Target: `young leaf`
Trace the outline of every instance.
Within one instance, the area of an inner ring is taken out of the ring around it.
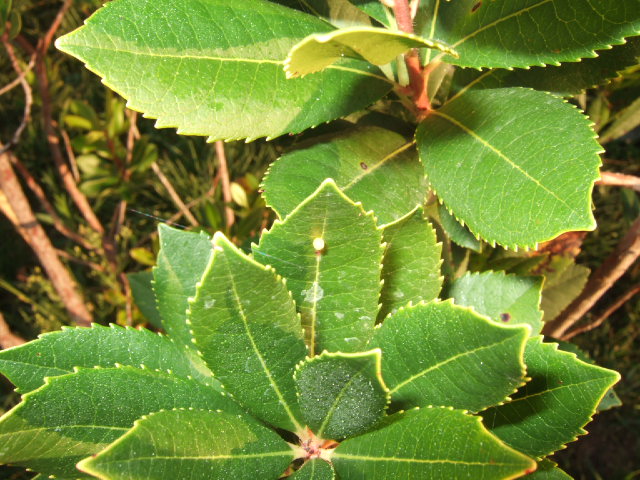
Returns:
[[[399,408],[435,405],[478,411],[503,401],[524,383],[525,368],[522,357],[529,332],[528,328],[503,326],[477,314],[468,308],[459,307],[448,301],[425,304],[404,308],[387,318],[374,335],[370,346],[380,348],[383,353],[383,377],[390,390],[392,401]]]
[[[65,327],[60,331],[43,334],[36,340],[12,349],[0,351],[0,371],[10,379],[20,393],[24,394],[36,389],[45,383],[45,377],[52,377],[72,373],[75,367],[113,367],[117,364],[138,367],[143,366],[152,370],[171,371],[174,375],[184,378],[191,377],[200,382],[210,385],[218,385],[208,369],[203,370],[199,368],[199,364],[193,364],[182,349],[166,337],[141,329],[123,328],[112,324],[107,328],[94,323],[91,328],[73,328]]]
[[[366,211],[373,210],[380,224],[384,225],[399,219],[423,202],[427,185],[422,167],[413,144],[397,133],[378,127],[369,126],[349,129],[342,133],[314,140],[310,145],[289,152],[272,164],[263,182],[264,196],[267,204],[275,210],[281,218],[286,217],[302,202],[315,191],[326,178],[332,178],[340,189],[353,200],[361,202]]]
[[[204,274],[190,307],[189,320],[195,344],[205,362],[224,385],[248,410],[262,420],[273,425],[295,431],[301,428],[298,422],[299,414],[293,378],[296,364],[304,359],[306,352],[300,321],[290,294],[287,290],[283,281],[274,272],[246,256],[225,238],[223,234],[218,233],[213,237],[214,251],[213,257]]]
[[[378,480],[394,478],[454,479],[469,478],[481,478],[487,480],[515,478],[536,468],[535,462],[503,444],[485,429],[479,417],[471,416],[462,411],[445,408],[425,408],[397,414],[390,418],[385,427],[352,439],[347,439],[336,448],[331,458],[338,477],[353,480]]]
[[[416,136],[421,159],[432,187],[457,218],[465,222],[471,231],[492,243],[496,242],[507,247],[531,247],[567,231],[593,229],[595,225],[591,210],[590,194],[598,174],[600,145],[596,141],[588,119],[575,108],[557,97],[541,92],[519,88],[505,88],[492,90],[469,90],[460,93],[420,124]],[[500,193],[496,194],[496,185],[501,185]]]
[[[486,67],[499,68],[522,67],[578,61],[582,58],[596,56],[595,50],[608,48],[612,45],[624,43],[624,38],[640,33],[640,0],[617,1],[598,0],[583,4],[577,9],[574,0],[495,0],[491,1],[465,0],[446,2],[431,0],[423,2],[416,18],[416,33],[429,38],[437,38],[447,43],[459,52],[460,58],[447,60],[457,65],[478,68]]]
[[[247,416],[232,415],[223,411],[187,410],[181,409],[154,413],[135,422],[134,427],[96,456],[87,458],[79,463],[78,468],[99,478],[114,480],[146,479],[150,480],[162,478],[171,479],[231,478],[236,479],[277,479],[293,459],[293,451],[276,433]]]
[[[602,84],[615,77],[626,68],[637,64],[640,59],[640,37],[631,37],[622,45],[617,45],[610,49],[597,52],[598,56],[594,58],[586,58],[579,62],[564,63],[559,66],[535,67],[528,69],[496,69],[483,72],[473,69],[457,69],[454,78],[454,84],[460,89],[471,87],[478,89],[513,87],[527,87],[550,92],[563,96],[571,96],[576,95],[589,88]]]
[[[355,204],[340,191],[333,180],[329,179],[322,183],[318,190],[288,215],[284,222],[276,221],[271,230],[262,234],[259,246],[253,246],[254,257],[262,263],[272,265],[278,273],[285,277],[301,315],[306,339],[310,349],[310,357],[321,350],[351,352],[360,351],[370,338],[378,311],[378,301],[380,289],[380,272],[382,256],[381,233],[377,228],[372,214],[366,214],[360,205]]]
[[[368,431],[383,417],[388,401],[388,390],[384,384],[381,374],[381,351],[376,349],[368,352],[349,354],[325,352],[319,356],[309,358],[296,369],[295,377],[301,411],[307,426],[320,438],[338,439],[354,436]]]
[[[210,136],[210,140],[270,137],[297,132],[361,109],[386,94],[392,86],[378,70],[359,60],[346,61],[308,79],[286,80],[282,64],[292,46],[310,34],[332,31],[328,24],[312,16],[263,0],[245,0],[238,2],[223,0],[187,0],[176,3],[170,0],[114,0],[94,14],[83,27],[59,39],[56,44],[62,50],[80,59],[93,71],[104,78],[104,82],[127,99],[130,108],[144,112],[146,116],[158,119],[157,127],[178,127],[179,133]],[[123,69],[121,65],[135,65],[136,69]]]
[[[582,362],[574,354],[557,350],[557,344],[542,343],[542,337],[536,337],[529,340],[525,353],[525,362],[527,366],[527,375],[533,379],[514,395],[511,402],[489,409],[482,413],[486,427],[509,445],[533,457],[541,458],[554,452],[586,432],[583,428],[590,420],[605,392],[617,382],[621,376],[616,372]]]
[[[381,309],[377,319],[382,320],[389,314],[393,314],[401,307],[411,302],[416,303],[437,299],[442,283],[442,279],[440,275],[441,255],[442,246],[437,241],[435,233],[429,221],[424,218],[422,209],[418,208],[403,218],[383,228],[383,240],[386,245],[384,253],[382,275],[383,283],[380,297]]]
[[[335,472],[331,463],[325,461],[318,458],[314,458],[306,462],[301,468],[288,478],[291,480],[335,480]]]
[[[310,35],[292,48],[285,61],[284,68],[288,78],[295,78],[320,71],[344,57],[361,58],[375,65],[384,65],[391,62],[398,56],[413,48],[432,48],[456,57],[456,52],[443,43],[436,40],[430,40],[406,33],[382,28],[360,26],[344,28],[327,33]]]
[[[158,308],[165,330],[172,339],[183,346],[193,350],[192,338],[187,322],[188,298],[194,296],[196,291],[196,284],[200,279],[212,254],[212,247],[210,238],[204,232],[198,234],[172,228],[164,224],[160,224],[158,228],[159,234],[160,250],[158,254],[157,265],[153,270],[155,290]]]
[[[242,414],[240,407],[225,394],[192,380],[184,379],[165,373],[129,367],[103,369],[81,369],[75,373],[48,379],[43,387],[24,396],[23,401],[0,419],[0,462],[18,465],[51,475],[77,477],[76,463],[85,457],[96,453],[130,429],[136,419],[146,414],[163,409],[184,408],[222,409],[233,414]]]
[[[527,476],[525,480],[572,480],[572,478],[563,471],[552,461],[547,459],[543,459],[542,461],[538,462],[538,466],[535,472]]]
[[[447,295],[454,299],[456,304],[472,307],[478,312],[489,317],[498,322],[502,322],[509,325],[526,324],[530,326],[532,335],[538,335],[542,328],[542,312],[539,308],[543,281],[542,277],[509,275],[502,272],[487,271],[482,273],[468,273],[453,282]]]

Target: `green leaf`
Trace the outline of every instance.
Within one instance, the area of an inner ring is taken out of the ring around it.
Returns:
[[[254,258],[264,264],[270,264],[285,278],[301,315],[306,339],[310,349],[310,357],[321,350],[355,352],[362,350],[371,336],[378,311],[378,301],[380,290],[380,273],[382,256],[381,233],[377,228],[372,214],[364,212],[361,206],[355,204],[343,194],[332,180],[328,179],[322,183],[318,190],[288,215],[284,222],[276,221],[270,231],[263,233],[259,246],[253,246]]]
[[[559,66],[535,67],[528,69],[496,69],[484,72],[480,72],[474,69],[460,69],[455,72],[454,82],[458,88],[472,87],[478,89],[513,87],[527,87],[550,92],[563,96],[571,96],[576,95],[587,89],[603,83],[615,77],[626,68],[637,64],[640,59],[640,37],[628,38],[626,44],[614,46],[611,50],[599,51],[597,58],[585,58],[580,62],[564,63]]]
[[[502,326],[466,308],[457,306],[449,301],[425,304],[404,308],[387,318],[374,335],[370,346],[381,348],[383,355],[383,377],[390,390],[392,402],[400,408],[435,405],[478,411],[503,401],[524,383],[525,368],[522,357],[529,332],[528,328]]]
[[[85,62],[88,68],[104,78],[104,82],[128,100],[128,106],[158,120],[157,127],[178,127],[178,133],[210,136],[210,140],[271,137],[298,132],[363,108],[385,95],[392,85],[376,68],[356,59],[343,62],[307,79],[286,80],[283,65],[289,50],[308,35],[331,31],[328,24],[312,16],[262,0],[245,0],[231,3],[226,0],[185,0],[177,3],[169,0],[114,0],[94,14],[83,27],[59,39],[55,44],[62,50]],[[135,65],[136,69],[123,69],[121,65]]]
[[[286,58],[284,68],[288,78],[295,78],[320,71],[344,57],[360,58],[376,65],[384,65],[391,62],[398,56],[413,48],[432,48],[456,57],[456,52],[443,43],[436,40],[425,39],[412,34],[380,28],[360,26],[345,28],[326,33],[310,35],[293,47]]]
[[[471,307],[476,311],[491,318],[496,321],[511,325],[528,324],[531,328],[531,335],[538,335],[542,328],[542,312],[539,308],[543,281],[542,277],[509,275],[502,272],[487,271],[482,273],[468,273],[453,282],[448,293],[449,297],[454,298],[456,304]]]
[[[306,462],[302,467],[291,476],[287,478],[291,480],[335,480],[335,472],[331,463],[330,463],[318,458],[314,458]]]
[[[272,269],[266,268],[245,255],[218,232],[213,239],[214,253],[197,290],[196,295],[190,306],[189,320],[196,346],[205,362],[224,385],[248,410],[262,420],[273,425],[295,431],[301,430],[293,375],[296,364],[304,359],[306,352],[300,321],[290,294],[282,281]]]
[[[606,391],[614,385],[621,377],[616,372],[582,362],[574,354],[557,350],[557,344],[542,343],[542,337],[537,337],[529,340],[525,353],[525,362],[527,366],[527,375],[532,379],[514,395],[511,402],[489,409],[482,413],[487,428],[509,445],[533,457],[541,458],[554,452],[586,432],[583,428],[590,420]]]
[[[48,379],[43,387],[24,396],[23,401],[0,419],[0,462],[23,466],[32,470],[60,476],[80,476],[75,468],[76,463],[86,456],[97,453],[130,429],[136,419],[146,414],[163,409],[184,408],[222,409],[235,414],[242,414],[240,407],[224,394],[190,379],[183,379],[166,373],[129,367],[105,369],[81,369],[75,373]]]
[[[442,244],[437,243],[435,231],[428,220],[424,218],[422,209],[418,208],[393,224],[387,225],[383,230],[383,240],[386,245],[384,253],[382,275],[383,283],[380,299],[381,309],[377,319],[382,320],[389,314],[395,313],[399,308],[408,304],[434,300],[438,297],[442,283],[440,272]]]
[[[536,471],[526,477],[526,480],[572,480],[572,478],[560,469],[559,469],[555,463],[548,459],[544,459],[538,463]]]
[[[574,0],[495,0],[491,1],[463,0],[448,2],[436,0],[425,0],[416,18],[416,31],[419,35],[444,41],[457,50],[461,58],[448,60],[457,65],[477,68],[486,67],[501,68],[539,66],[561,62],[574,62],[586,57],[595,57],[597,50],[624,43],[624,38],[640,33],[640,0],[617,1],[597,0],[582,4],[577,8]]]
[[[582,291],[588,280],[591,271],[586,267],[576,264],[572,258],[560,257],[552,260],[545,274],[545,280],[542,294],[541,307],[544,313],[544,321],[548,322],[556,318]]]
[[[153,273],[150,271],[140,271],[142,272],[128,273],[127,275],[135,303],[147,320],[155,327],[160,329],[163,328],[160,314],[157,307],[153,286]]]
[[[212,254],[212,246],[209,236],[202,232],[198,234],[172,228],[162,223],[158,226],[159,234],[160,250],[158,254],[157,265],[153,270],[155,290],[158,308],[165,330],[173,340],[189,349],[193,349],[192,337],[187,321],[188,299],[196,294],[196,284],[201,278]]]
[[[388,392],[381,375],[381,353],[379,348],[368,352],[349,354],[325,352],[319,356],[306,359],[296,370],[295,377],[301,411],[307,426],[320,438],[340,439],[357,435],[370,430],[383,416],[389,399]]]
[[[284,155],[272,164],[263,183],[265,202],[283,218],[290,214],[297,206],[313,193],[326,178],[332,178],[340,189],[353,200],[361,203],[366,211],[373,210],[380,224],[386,224],[401,218],[424,201],[427,184],[424,177],[424,173],[413,144],[397,133],[378,127],[369,126],[349,129],[339,134],[323,137]]]
[[[274,0],[275,2],[289,7],[294,8],[321,18],[337,27],[344,27],[360,25],[370,26],[371,22],[369,16],[364,12],[356,7],[348,0]]]
[[[63,375],[73,372],[75,367],[113,367],[117,364],[138,367],[142,365],[150,370],[168,371],[177,376],[184,378],[193,378],[199,382],[209,385],[218,385],[209,370],[202,371],[188,359],[183,350],[168,338],[143,329],[124,328],[111,324],[107,328],[94,323],[91,328],[75,328],[63,327],[62,331],[43,334],[36,340],[15,348],[0,351],[0,371],[10,379],[20,393],[24,394],[36,389],[45,383],[45,378]]]
[[[276,479],[293,459],[293,451],[277,434],[248,417],[233,415],[223,411],[186,410],[181,409],[154,413],[135,422],[134,427],[96,456],[88,458],[79,463],[78,468],[97,477],[113,480],[148,479],[202,479],[206,478],[261,479]]]
[[[422,478],[427,479],[444,479],[481,478],[486,480],[515,478],[535,469],[535,462],[505,445],[489,433],[483,426],[479,417],[469,415],[462,411],[445,408],[426,408],[397,414],[390,418],[387,426],[355,438],[344,441],[336,448],[331,458],[339,477],[351,480],[372,480]]]
[[[441,203],[438,207],[438,215],[440,222],[440,224],[452,242],[464,248],[467,248],[477,252],[480,252],[482,248],[482,243],[464,226],[458,222],[454,216],[449,213],[446,207]]]
[[[416,136],[421,159],[432,187],[456,217],[464,222],[472,232],[492,243],[496,242],[507,247],[530,247],[568,231],[594,229],[595,225],[591,210],[591,191],[598,174],[600,147],[586,117],[575,108],[561,99],[543,92],[518,88],[490,90],[469,90],[459,93],[419,125]],[[497,193],[496,185],[502,186]]]
[[[640,125],[640,98],[634,101],[615,116],[610,126],[604,131],[600,137],[600,143],[605,144],[621,137],[625,135]]]

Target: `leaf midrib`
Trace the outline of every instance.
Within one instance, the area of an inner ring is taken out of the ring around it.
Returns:
[[[336,452],[331,456],[334,458],[340,458],[350,460],[375,461],[382,462],[414,463],[433,464],[454,464],[467,465],[490,466],[507,466],[520,465],[515,463],[481,462],[475,462],[446,459],[431,459],[409,458],[391,456],[387,457],[382,456],[378,457]]]

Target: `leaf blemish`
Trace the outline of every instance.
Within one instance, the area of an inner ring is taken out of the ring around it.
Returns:
[[[472,7],[471,12],[471,13],[475,13],[482,5],[482,1],[478,2]]]
[[[508,313],[501,313],[500,315],[500,319],[505,323],[510,321],[511,319],[511,315]]]
[[[364,162],[362,162],[361,161],[360,166],[363,170],[367,170],[368,169],[368,165]]]

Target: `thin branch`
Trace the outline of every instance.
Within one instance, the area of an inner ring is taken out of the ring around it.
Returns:
[[[634,222],[629,230],[617,246],[615,250],[590,277],[582,293],[555,319],[547,324],[544,329],[545,334],[562,340],[566,332],[573,327],[612,286],[633,264],[640,255],[640,216]]]
[[[64,129],[60,128],[60,133],[62,137],[64,142],[65,148],[75,182],[77,183],[81,181],[80,172],[77,163],[75,154],[72,147],[70,137]]]
[[[230,206],[232,199],[227,161],[223,141],[216,141],[215,144],[216,153],[219,160],[219,172],[221,180],[223,199],[225,206],[225,211],[226,223],[228,231],[235,222],[235,216],[233,210]]]
[[[0,348],[5,349],[21,345],[27,342],[23,338],[13,333],[12,333],[1,312],[0,313]]]
[[[640,285],[635,285],[616,300],[598,317],[585,326],[568,331],[562,338],[567,341],[578,335],[594,329],[601,325],[614,313],[637,294],[640,293]]]
[[[629,188],[634,190],[640,192],[640,177],[635,176],[626,174],[611,172],[600,172],[601,180],[596,181],[596,185],[618,186],[623,187]]]
[[[28,63],[25,69],[21,71],[21,72],[16,78],[0,89],[0,96],[4,95],[10,91],[14,88],[21,84],[22,80],[25,79],[26,75],[32,70],[35,64],[35,54],[32,54]]]
[[[190,222],[192,226],[199,226],[199,223],[182,200],[167,177],[163,173],[155,161],[151,166],[154,172],[162,184],[169,194],[173,202],[179,210],[182,215]]]

